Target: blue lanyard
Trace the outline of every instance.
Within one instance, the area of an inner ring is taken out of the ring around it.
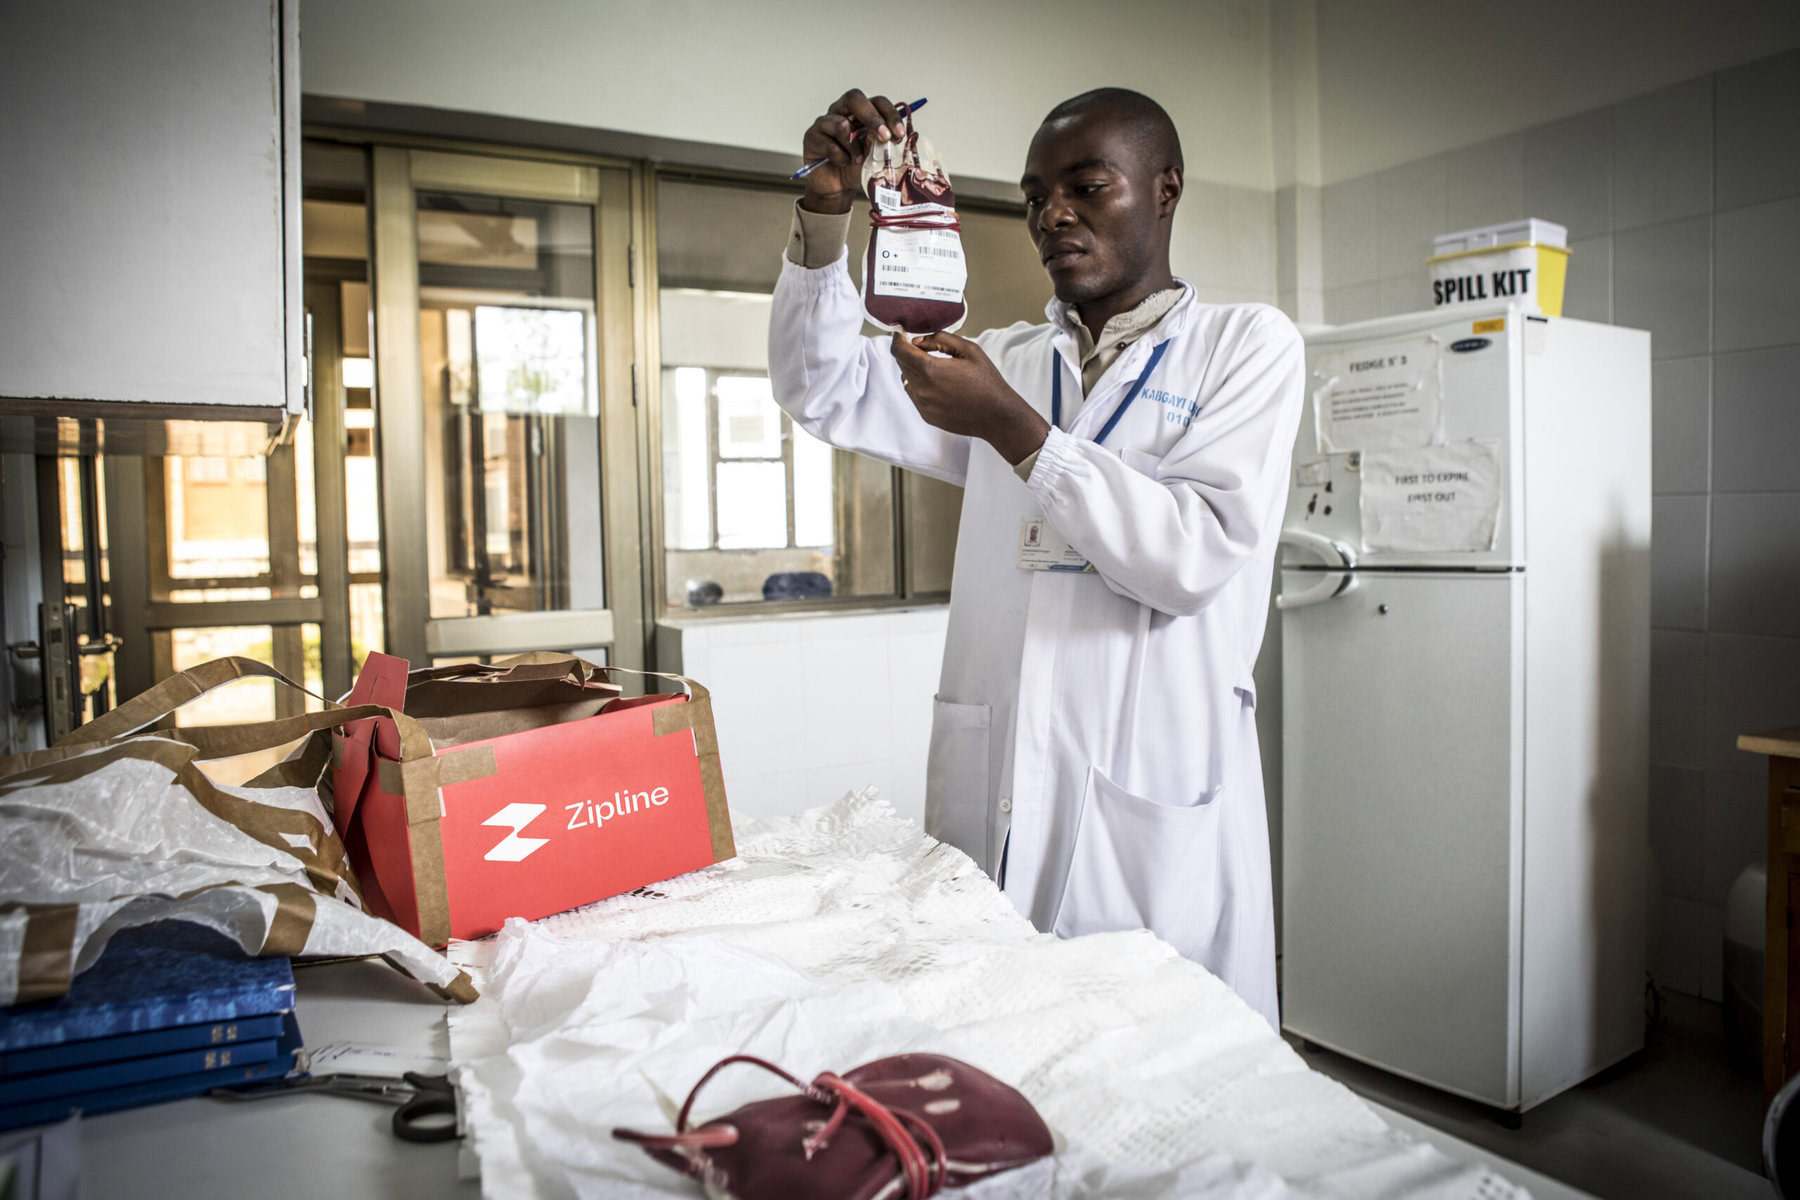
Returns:
[[[1169,343],[1167,339],[1155,346],[1143,371],[1134,383],[1118,407],[1104,425],[1094,440],[1097,444],[1102,443],[1120,421],[1142,390],[1155,370]],[[1052,425],[1061,429],[1061,363],[1053,346],[1051,351],[1052,369]]]

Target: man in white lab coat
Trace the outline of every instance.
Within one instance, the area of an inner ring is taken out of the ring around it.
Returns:
[[[806,131],[802,153],[828,162],[809,176],[774,299],[769,366],[776,401],[814,437],[965,487],[943,671],[934,714],[926,799],[928,831],[973,856],[1038,927],[1065,935],[1147,927],[1220,976],[1277,1025],[1270,856],[1254,715],[1253,665],[1261,642],[1293,442],[1302,406],[1303,345],[1291,322],[1268,305],[1205,305],[1169,270],[1170,225],[1184,185],[1179,139],[1161,106],[1134,92],[1103,88],[1058,105],[1033,137],[1022,182],[1028,230],[1055,288],[1046,325],[1017,324],[976,337],[863,338],[861,296],[847,269],[844,241],[867,136],[886,142],[901,126],[889,100],[849,91]]]

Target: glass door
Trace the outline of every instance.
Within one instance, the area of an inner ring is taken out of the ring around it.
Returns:
[[[380,467],[386,643],[415,665],[536,650],[572,650],[621,665],[641,666],[644,658],[635,405],[631,171],[621,168],[378,146],[373,151],[375,442]]]

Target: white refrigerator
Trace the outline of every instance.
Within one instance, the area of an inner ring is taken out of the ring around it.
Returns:
[[[1642,1047],[1646,901],[1650,526],[1650,335],[1503,307],[1468,307],[1333,328],[1308,338],[1308,405],[1297,442],[1282,541],[1279,604],[1283,659],[1283,1026],[1292,1034],[1377,1067],[1518,1114]]]

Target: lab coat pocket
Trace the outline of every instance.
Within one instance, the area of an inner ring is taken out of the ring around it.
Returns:
[[[934,710],[927,768],[926,807],[926,832],[964,851],[991,872],[997,868],[989,841],[989,737],[992,711],[989,705],[956,703],[934,696]]]
[[[1255,709],[1257,696],[1253,667],[1247,664],[1241,664],[1238,678],[1233,685],[1233,689],[1246,708]]]
[[[1130,448],[1122,448],[1120,452],[1121,459],[1125,465],[1154,480],[1158,478],[1158,474],[1162,459],[1160,455]]]
[[[1067,878],[1054,929],[1062,937],[1147,927],[1190,957],[1209,944],[1218,914],[1218,798],[1223,788],[1213,787],[1188,805],[1165,805],[1124,790],[1096,768],[1090,768]]]

